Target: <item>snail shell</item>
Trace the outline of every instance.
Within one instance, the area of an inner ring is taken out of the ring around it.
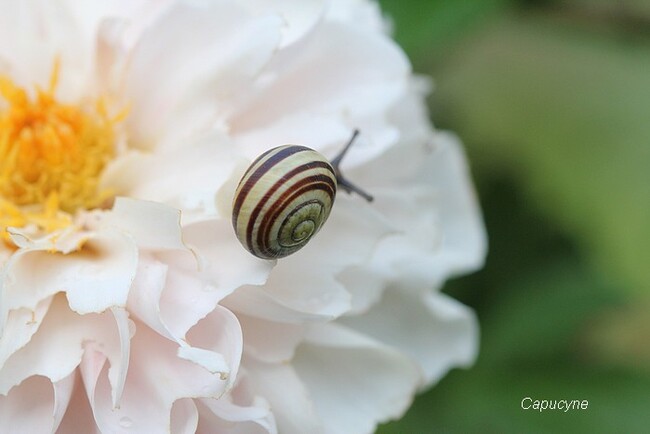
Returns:
[[[317,233],[329,216],[335,198],[337,187],[337,178],[333,167],[321,154],[307,147],[294,145],[284,145],[267,151],[254,161],[240,181],[234,195],[232,221],[235,232],[242,245],[255,256],[265,259],[273,259],[285,257],[299,250]]]

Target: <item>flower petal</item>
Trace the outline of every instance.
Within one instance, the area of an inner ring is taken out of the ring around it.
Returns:
[[[0,336],[0,368],[1,370],[6,360],[15,352],[26,345],[40,326],[51,304],[52,298],[50,297],[39,302],[34,310],[24,309],[24,308],[13,310],[8,315],[7,322],[4,327]]]
[[[217,397],[224,393],[226,382],[220,378],[220,373],[213,374],[200,366],[177,356],[178,345],[154,332],[144,324],[136,323],[136,332],[132,340],[132,348],[127,381],[119,406],[115,408],[111,402],[111,388],[108,381],[107,365],[100,359],[85,357],[82,366],[82,372],[97,425],[102,432],[120,432],[127,428],[136,432],[170,432],[170,416],[174,402],[179,399],[191,397]]]
[[[0,392],[0,432],[7,433],[47,433],[54,432],[53,419],[54,394],[52,384],[48,379],[40,376],[33,376],[10,390],[7,396]]]
[[[362,336],[344,327],[333,325],[323,325],[312,328],[304,345],[299,348],[293,363],[298,375],[312,394],[312,399],[324,425],[324,433],[373,433],[377,424],[401,416],[410,405],[420,377],[417,367],[397,351]],[[345,400],[345,405],[341,405],[341,399]]]
[[[181,225],[181,214],[179,210],[158,203],[122,197],[117,197],[111,212],[106,214],[102,223],[115,226],[132,236],[140,249],[170,250],[182,250],[187,249],[182,240]]]
[[[229,140],[223,134],[216,131],[211,131],[186,142],[184,146],[151,154],[135,151],[125,154],[108,165],[102,177],[102,187],[133,198],[162,202],[183,209],[197,209],[206,214],[214,214],[216,210],[214,204],[214,197],[217,191],[228,180],[239,161]]]
[[[281,47],[288,45],[298,40],[314,26],[324,14],[327,3],[325,0],[286,0],[271,2],[263,0],[244,0],[241,2],[257,14],[265,14],[272,13],[277,14],[282,17],[283,21]]]
[[[124,352],[128,350],[128,344],[124,339],[115,320],[119,318],[110,313],[79,315],[71,311],[62,295],[56,295],[40,327],[27,344],[8,358],[0,372],[0,393],[5,393],[12,387],[25,379],[35,375],[45,376],[55,383],[69,376],[81,362],[85,347],[99,348],[104,357],[108,357],[114,369],[111,375],[114,388],[119,387],[120,369],[125,369]]]
[[[3,288],[4,311],[21,308],[35,309],[40,301],[60,291],[65,291],[72,309],[79,313],[101,312],[113,306],[124,306],[137,264],[137,249],[132,239],[120,231],[108,229],[90,235],[82,250],[65,255],[55,254],[40,250],[40,248],[22,249],[15,253],[6,266]]]
[[[250,382],[245,372],[241,372],[244,375],[239,375],[235,387],[227,394],[218,399],[201,399],[198,404],[201,415],[201,421],[199,432],[213,433],[217,432],[227,434],[249,434],[258,433],[277,434],[275,420],[268,403],[261,397],[253,394]]]
[[[350,294],[336,278],[337,274],[351,265],[360,264],[367,259],[378,241],[390,232],[390,227],[363,202],[359,203],[352,199],[343,198],[338,200],[327,222],[319,233],[303,248],[295,254],[278,261],[264,287],[247,287],[241,288],[225,300],[224,304],[240,313],[279,322],[301,322],[311,318],[320,321],[340,315],[350,309]]]
[[[242,7],[230,2],[215,1],[211,2],[177,2],[144,32],[133,52],[127,79],[127,88],[133,104],[128,121],[132,139],[139,147],[150,148],[163,136],[169,144],[176,141],[171,139],[186,136],[201,126],[206,127],[226,108],[225,101],[235,96],[240,89],[244,88],[266,63],[279,42],[281,21],[276,17],[253,17]],[[157,65],[156,74],[151,75],[151,65]]]
[[[284,363],[266,363],[250,358],[244,360],[242,364],[248,373],[255,393],[264,397],[268,401],[277,422],[278,432],[285,434],[296,434],[311,433],[315,434],[323,432],[323,426],[317,414],[308,391],[296,373],[292,365]]]
[[[394,348],[416,360],[424,375],[425,385],[429,385],[442,377],[450,368],[458,366],[466,367],[472,364],[476,357],[478,349],[478,329],[476,319],[471,310],[443,294],[409,291],[392,288],[385,292],[380,302],[362,315],[341,318],[338,322]]]
[[[293,357],[296,348],[304,338],[306,327],[299,324],[292,324],[269,321],[256,317],[245,315],[241,313],[237,316],[242,327],[245,352],[259,360],[272,363],[289,362]]]
[[[100,434],[98,430],[85,392],[84,385],[78,370],[74,372],[75,378],[75,382],[71,397],[65,413],[56,434],[75,434],[79,433],[90,434]]]
[[[173,434],[194,434],[196,431],[198,426],[199,414],[193,399],[185,398],[175,401],[172,407],[170,419],[171,420],[170,433]]]
[[[335,22],[322,22],[297,44],[293,44],[279,51],[265,71],[265,80],[258,82],[254,94],[247,100],[243,100],[230,119],[232,131],[236,134],[280,121],[285,117],[298,113],[334,114],[344,119],[381,113],[396,100],[405,87],[407,77],[410,71],[407,59],[397,46],[384,37]]]

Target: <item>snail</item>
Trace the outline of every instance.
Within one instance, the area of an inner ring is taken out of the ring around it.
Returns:
[[[264,259],[275,259],[288,256],[303,247],[320,229],[328,218],[336,196],[337,188],[341,188],[348,193],[355,192],[368,201],[373,201],[372,197],[343,178],[339,165],[360,132],[356,129],[351,138],[340,153],[330,163],[323,155],[308,147],[297,145],[285,145],[273,148],[260,155],[248,168],[239,182],[233,200],[232,223],[236,234],[243,247],[255,256]]]

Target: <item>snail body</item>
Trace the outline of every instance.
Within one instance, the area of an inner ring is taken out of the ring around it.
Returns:
[[[297,145],[285,145],[273,148],[260,155],[249,167],[239,182],[233,199],[232,222],[235,233],[243,247],[255,256],[264,259],[274,259],[286,257],[300,249],[319,231],[329,216],[335,199],[338,186],[348,193],[355,192],[371,202],[372,197],[343,178],[339,166],[341,161],[359,133],[355,130],[351,138],[343,150],[330,163],[323,155],[308,147]]]
[[[269,150],[256,159],[241,179],[235,193],[232,220],[236,235],[243,246],[254,255],[263,259],[274,259],[288,256],[303,247],[320,229],[327,219],[333,206],[337,188],[337,180],[334,168],[321,154],[307,147],[295,145],[284,145]]]

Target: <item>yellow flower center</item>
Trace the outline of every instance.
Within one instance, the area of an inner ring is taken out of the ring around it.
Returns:
[[[24,227],[32,224],[38,231],[50,232],[68,226],[71,222],[71,214],[80,209],[91,209],[98,206],[110,196],[110,192],[98,190],[99,178],[105,166],[114,157],[115,124],[122,119],[123,114],[113,118],[108,115],[102,99],[98,100],[90,109],[58,102],[55,95],[58,78],[59,64],[55,63],[48,90],[37,89],[33,97],[7,77],[0,76],[0,238],[8,239],[7,227]]]

